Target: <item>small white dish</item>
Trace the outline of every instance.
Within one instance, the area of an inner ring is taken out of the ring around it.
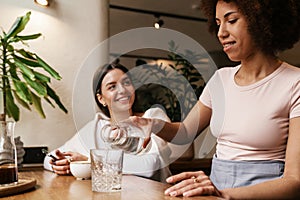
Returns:
[[[91,178],[91,165],[90,161],[72,161],[70,164],[70,170],[73,176],[80,180],[87,179]]]

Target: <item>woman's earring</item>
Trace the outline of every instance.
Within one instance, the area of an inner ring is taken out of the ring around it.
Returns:
[[[105,102],[104,101],[103,105],[105,108],[107,106]]]

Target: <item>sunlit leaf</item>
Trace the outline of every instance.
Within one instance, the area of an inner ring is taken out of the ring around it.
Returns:
[[[20,57],[21,56],[14,55],[14,56],[18,61],[27,65],[35,67],[39,67],[40,65],[34,58]]]
[[[15,89],[16,94],[18,95],[20,99],[21,99],[27,103],[31,104],[32,103],[32,99],[30,93],[30,91],[25,83],[21,81],[16,80],[14,81],[13,82]]]
[[[33,69],[28,68],[28,67],[18,60],[15,60],[15,63],[18,68],[28,77],[32,80],[35,80],[35,76],[32,70]]]
[[[44,70],[48,72],[52,77],[58,80],[61,80],[61,76],[51,67],[43,60],[39,57],[40,56],[35,55],[39,64],[40,64],[43,69],[44,67]]]
[[[10,118],[11,116],[15,121],[19,121],[19,117],[20,113],[18,106],[15,104],[13,96],[10,90],[6,90],[6,106],[7,114]]]
[[[23,30],[24,30],[24,29],[30,18],[31,12],[27,12],[26,15],[22,16],[17,18],[12,26],[5,37],[5,39],[10,39],[8,38],[13,37],[19,33]]]
[[[14,96],[18,103],[25,108],[31,111],[31,109],[29,105],[29,104],[26,103],[26,102],[19,98],[19,96],[15,93],[17,92],[13,91],[14,92]]]
[[[15,51],[19,53],[26,58],[33,59],[35,60],[34,56],[33,58],[33,53],[30,52],[23,49],[19,49]]]
[[[46,85],[42,85],[44,84],[37,82],[39,81],[33,81],[30,79],[25,75],[23,75],[24,80],[28,83],[26,84],[29,84],[31,88],[33,88],[38,94],[42,96],[46,96],[47,94],[47,90],[45,86]]]
[[[36,79],[41,81],[45,83],[50,83],[51,80],[50,77],[47,76],[35,71],[33,71],[34,74]]]
[[[36,95],[32,92],[31,91],[32,102],[35,109],[42,118],[46,118],[45,114],[43,110],[41,102],[41,98]]]
[[[22,40],[31,40],[36,39],[42,35],[43,34],[40,33],[36,34],[22,36],[18,35],[17,37]]]
[[[17,67],[16,66],[14,63],[8,62],[8,64],[10,67],[9,68],[9,72],[11,76],[14,80],[20,80],[20,78],[19,78],[17,73],[16,70]]]

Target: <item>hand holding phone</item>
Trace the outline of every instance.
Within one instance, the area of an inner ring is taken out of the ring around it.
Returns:
[[[50,157],[51,157],[53,161],[54,162],[58,160],[58,158],[57,158],[53,155],[49,153],[49,154],[46,155]]]

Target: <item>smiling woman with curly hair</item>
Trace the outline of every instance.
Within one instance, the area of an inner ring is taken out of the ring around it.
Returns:
[[[230,2],[235,3],[241,13],[245,16],[247,21],[249,34],[250,34],[258,48],[268,54],[276,54],[281,51],[291,48],[299,40],[300,34],[300,10],[299,8],[300,0],[267,0],[263,1],[259,0],[222,0],[228,3]],[[202,9],[208,18],[209,31],[212,33],[218,33],[218,26],[215,19],[216,3],[217,5],[218,0],[202,0]]]
[[[165,195],[176,196],[214,195],[228,199],[300,199],[300,79],[300,69],[283,61],[278,58],[278,53],[292,47],[300,38],[300,0],[202,0],[202,8],[208,18],[209,30],[216,35],[223,46],[223,50],[231,60],[240,62],[239,66],[221,68],[213,75],[205,87],[197,103],[182,123],[166,123],[155,119],[133,118],[133,122],[143,128],[151,128],[160,137],[174,143],[185,143],[191,141],[209,126],[213,135],[217,138],[216,152],[213,158],[210,176],[205,175],[203,171],[193,172],[185,172],[169,177],[166,182],[175,184],[165,191]]]

